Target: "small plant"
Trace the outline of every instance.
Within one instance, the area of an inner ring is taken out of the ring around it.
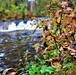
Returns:
[[[34,55],[33,56],[33,60],[26,60],[26,65],[25,69],[27,69],[24,71],[30,75],[68,75],[71,73],[68,73],[74,71],[75,73],[75,69],[74,67],[76,62],[75,58],[76,60],[76,36],[75,38],[76,34],[76,17],[74,15],[74,11],[73,6],[71,6],[68,4],[66,4],[70,2],[68,1],[69,2],[62,1],[61,6],[60,8],[60,2],[57,8],[56,10],[55,7],[51,6],[52,4],[50,6],[50,10],[51,8],[53,12],[50,12],[50,14],[52,13],[53,15],[50,15],[51,21],[49,20],[45,20],[40,22],[40,26],[39,24],[36,28],[38,27],[43,28],[43,32],[41,40],[42,42],[41,44],[37,43],[34,45],[35,51],[36,49],[36,54]],[[30,53],[31,56],[29,58],[28,55],[25,57],[28,57],[27,59],[31,58],[32,56]],[[54,0],[54,3],[58,2],[56,1],[58,0]],[[50,24],[50,29],[49,27]]]

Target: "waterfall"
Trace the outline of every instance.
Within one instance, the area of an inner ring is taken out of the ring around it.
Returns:
[[[35,20],[30,21],[32,20],[26,20],[28,21],[25,20],[21,20],[23,21],[15,21],[5,22],[1,22],[0,25],[0,32],[7,32],[19,30],[34,30],[38,24],[39,23]],[[41,30],[39,28],[36,30]]]

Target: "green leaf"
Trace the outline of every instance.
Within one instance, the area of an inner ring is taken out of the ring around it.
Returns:
[[[48,68],[47,67],[46,72],[48,72],[50,74],[54,72],[55,71],[53,71]]]
[[[54,49],[54,55],[57,56],[58,54],[57,48],[55,51]]]
[[[50,46],[55,46],[55,44],[53,43],[51,43]]]
[[[57,37],[60,33],[60,32],[59,28],[56,32]]]
[[[71,62],[64,64],[62,65],[68,67],[74,66],[73,65],[73,63],[69,63]]]
[[[29,75],[35,75],[33,71],[29,71]]]
[[[51,66],[47,68],[50,69],[52,71],[54,71],[58,68],[55,66]]]
[[[40,72],[43,73],[45,73],[46,72],[47,66],[45,65],[44,64],[41,68]]]
[[[34,72],[38,72],[38,68],[34,65],[32,65],[32,69]]]

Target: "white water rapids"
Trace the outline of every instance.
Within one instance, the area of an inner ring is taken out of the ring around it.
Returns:
[[[30,21],[32,20],[28,20],[25,24],[24,21],[19,22],[17,26],[15,22],[5,22],[4,25],[0,25],[0,32],[9,32],[19,30],[34,30],[35,29],[39,22],[35,20]],[[37,28],[37,30],[42,30],[38,28]]]

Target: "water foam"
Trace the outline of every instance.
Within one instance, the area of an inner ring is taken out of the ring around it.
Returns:
[[[15,22],[13,22],[9,23],[11,24],[7,23],[1,27],[0,28],[0,32],[7,32],[19,30],[34,30],[38,24],[39,23],[35,21],[37,20],[34,20],[30,21],[32,20],[28,20],[25,24],[24,21],[19,22],[19,24],[17,26]],[[39,27],[38,30],[40,30]],[[6,26],[7,26],[7,27],[6,28]]]

